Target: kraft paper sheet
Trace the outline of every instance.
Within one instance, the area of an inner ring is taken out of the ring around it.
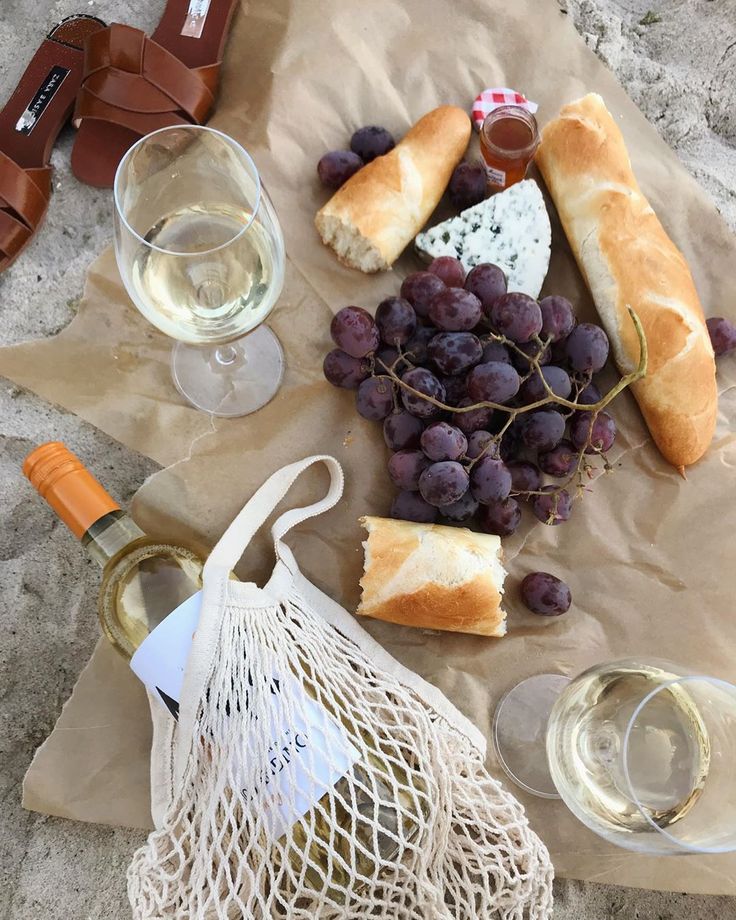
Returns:
[[[240,9],[227,50],[219,106],[210,124],[233,135],[253,153],[282,221],[289,258],[286,287],[270,322],[285,347],[287,370],[283,387],[270,405],[249,418],[216,421],[184,404],[169,379],[169,341],[136,313],[122,287],[111,250],[105,251],[90,268],[81,310],[70,326],[55,338],[0,350],[0,373],[79,415],[167,468],[142,485],[133,509],[140,523],[170,538],[192,536],[213,542],[259,484],[277,467],[313,453],[332,453],[343,464],[348,484],[340,507],[300,528],[290,541],[305,574],[349,609],[356,605],[362,560],[360,514],[386,514],[391,499],[381,428],[354,413],[352,393],[334,390],[322,379],[321,362],[329,347],[329,319],[349,302],[373,309],[418,263],[408,252],[389,274],[366,276],[341,266],[317,238],[312,216],[327,196],[316,180],[316,162],[324,151],[345,146],[352,131],[362,124],[383,124],[400,137],[421,114],[443,102],[468,107],[479,89],[508,85],[537,101],[542,124],[566,102],[592,90],[600,92],[622,127],[639,181],[669,233],[687,255],[707,314],[736,314],[733,277],[736,243],[710,201],[607,70],[585,46],[554,1],[384,0],[357,3],[340,0],[255,0]],[[432,634],[366,620],[365,625],[392,654],[442,689],[488,735],[495,703],[517,681],[544,670],[573,674],[596,662],[632,655],[665,657],[715,676],[736,680],[733,541],[736,530],[734,419],[736,415],[736,359],[724,359],[719,366],[720,414],[712,449],[684,481],[658,456],[630,394],[619,397],[614,409],[620,432],[613,454],[615,471],[599,478],[565,527],[544,527],[527,514],[518,535],[506,541],[509,635],[502,640]],[[148,827],[149,716],[143,690],[122,660],[101,640],[50,738],[40,748],[25,780],[25,807],[80,820]],[[736,894],[736,857],[647,858],[611,846],[577,822],[562,803],[536,799],[514,789],[550,850],[559,876],[679,891]],[[575,604],[565,617],[548,621],[524,613],[516,593],[523,574],[540,568],[554,572],[570,584]],[[582,319],[595,319],[595,312],[551,205],[554,256],[543,292],[569,296]],[[251,548],[238,574],[262,582],[271,564],[266,537]],[[292,497],[312,500],[325,484],[316,477]]]

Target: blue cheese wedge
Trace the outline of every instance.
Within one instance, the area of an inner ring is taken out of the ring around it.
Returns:
[[[461,260],[467,272],[479,263],[489,262],[500,266],[507,276],[509,291],[519,291],[536,298],[539,294],[549,266],[551,241],[550,221],[540,189],[534,180],[524,180],[462,212],[456,217],[441,223],[416,237],[415,244],[420,254],[430,259],[442,256],[452,256]]]

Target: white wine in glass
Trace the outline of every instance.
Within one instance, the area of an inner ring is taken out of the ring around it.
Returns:
[[[652,854],[723,852],[736,849],[736,787],[731,778],[736,752],[736,687],[722,680],[692,673],[667,661],[625,659],[593,667],[571,681],[559,675],[537,675],[516,686],[500,702],[494,720],[495,749],[507,774],[530,792],[550,798],[560,796],[577,818],[597,833],[619,846]]]
[[[278,389],[283,373],[283,354],[276,336],[264,325],[282,290],[284,274],[284,245],[278,219],[252,159],[240,145],[223,133],[197,125],[162,129],[143,138],[129,150],[121,162],[115,178],[115,251],[122,279],[134,304],[154,326],[178,341],[172,356],[172,372],[177,389],[195,406],[216,415],[233,416],[248,414],[268,402]]]

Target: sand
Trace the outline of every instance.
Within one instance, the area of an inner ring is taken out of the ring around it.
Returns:
[[[94,597],[100,574],[65,528],[57,523],[20,476],[20,464],[31,446],[45,439],[61,439],[83,456],[95,459],[95,470],[123,504],[156,466],[82,422],[0,379],[0,627],[0,687],[2,726],[0,737],[0,796],[4,805],[0,845],[0,920],[119,920],[129,915],[125,890],[125,868],[142,835],[134,831],[88,826],[22,811],[19,785],[35,748],[49,732],[97,638]],[[736,82],[736,0],[558,0],[588,44],[617,75],[636,102],[710,194],[729,225],[736,231],[736,109],[732,92]],[[111,230],[110,195],[78,184],[67,169],[72,136],[67,132],[53,154],[55,196],[45,229],[11,271],[0,276],[0,343],[11,343],[56,333],[73,317],[87,266],[109,241]],[[42,33],[64,16],[81,10],[150,29],[158,19],[164,0],[0,0],[0,100],[9,95]],[[684,896],[560,881],[556,885],[556,920],[736,920],[736,899]]]

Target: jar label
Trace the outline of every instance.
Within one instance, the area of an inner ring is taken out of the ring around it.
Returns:
[[[485,164],[486,174],[490,183],[501,187],[505,187],[506,181],[506,172],[495,168]]]
[[[236,767],[233,772],[243,798],[265,817],[270,832],[277,840],[316,804],[322,796],[340,780],[361,757],[342,725],[310,696],[294,676],[272,675],[262,692],[270,694],[271,706],[259,705],[260,712],[267,710],[269,724],[263,727],[252,717],[247,730],[265,732],[270,740],[266,762],[248,773]],[[199,618],[203,593],[199,591],[172,611],[147,637],[136,651],[130,662],[131,669],[174,718],[178,719],[179,705],[188,655]],[[248,719],[248,688],[241,689],[236,708],[241,719]]]
[[[201,37],[209,10],[210,4],[210,0],[190,0],[186,18],[180,34],[183,36],[197,39]]]

